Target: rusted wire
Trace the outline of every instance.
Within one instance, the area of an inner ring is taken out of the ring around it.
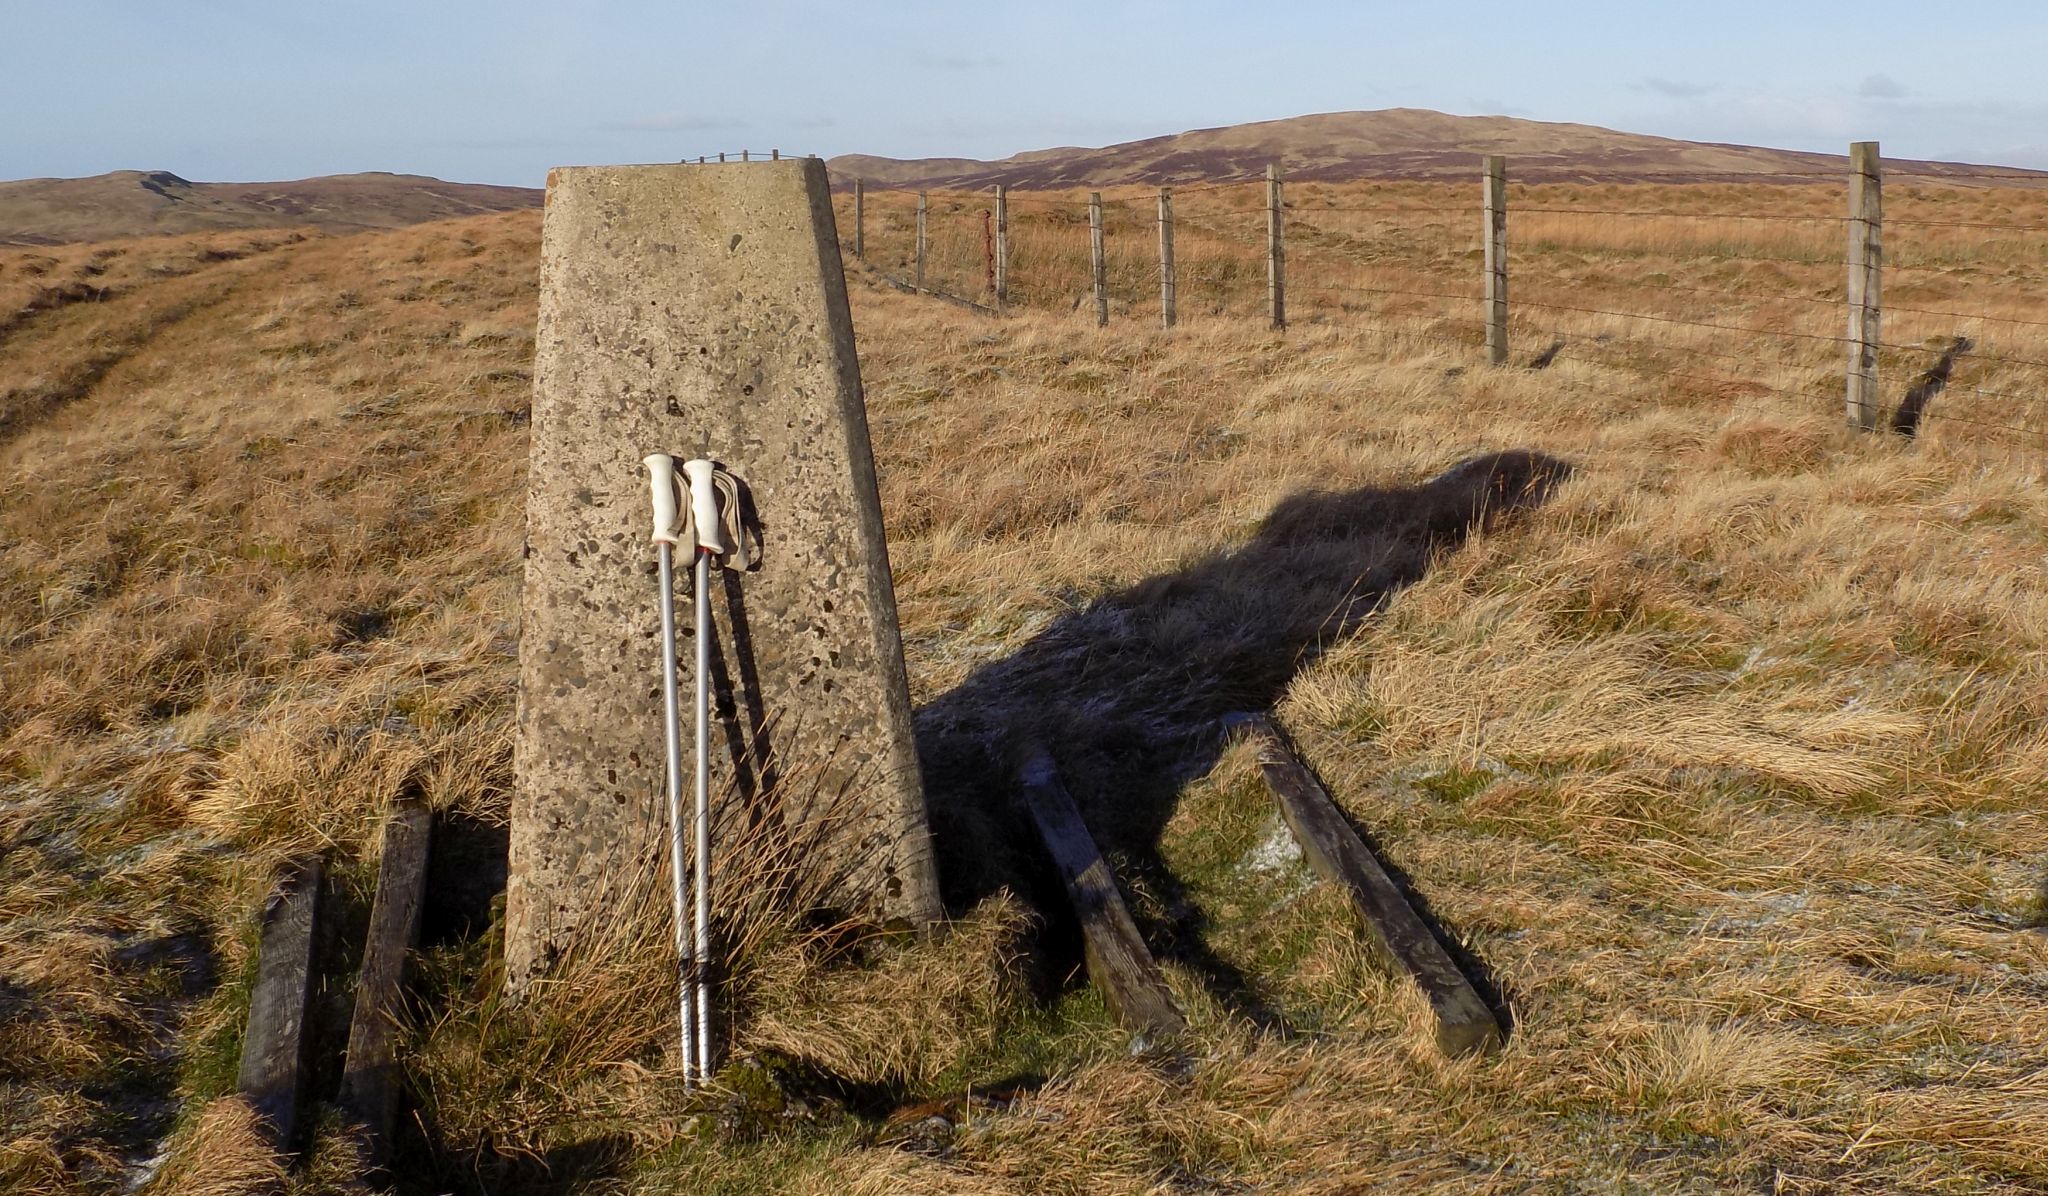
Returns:
[[[1304,280],[1290,280],[1290,288],[1308,291],[1328,290],[1437,299],[1450,301],[1479,303],[1484,299],[1482,295],[1422,291],[1392,288],[1361,286]]]
[[[1747,335],[1769,336],[1826,342],[1845,343],[1848,338],[1842,335],[1819,334],[1787,330],[1724,325],[1653,314],[1624,312],[1551,303],[1517,297],[1511,301],[1511,305],[1628,319],[1639,319],[1674,325]]]
[[[1405,206],[1358,206],[1350,205],[1336,206],[1304,205],[1288,203],[1287,210],[1303,215],[1328,212],[1351,213],[1400,213],[1434,215],[1476,215],[1481,209],[1478,205],[1468,204],[1437,207]]]
[[[1755,353],[1741,353],[1696,346],[1689,346],[1649,340],[1617,333],[1593,333],[1555,328],[1517,317],[1510,316],[1510,330],[1519,329],[1564,339],[1568,346],[1574,342],[1582,346],[1628,345],[1650,352],[1674,353],[1685,356],[1712,358],[1754,364],[1757,358]]]
[[[1948,389],[1952,393],[1960,394],[1964,393],[2031,404],[2048,402],[2048,395],[2029,395],[1956,384],[1952,384]]]
[[[1559,207],[1544,207],[1509,204],[1508,211],[1510,217],[1522,214],[1602,215],[1606,216],[1800,222],[1805,223],[1838,223],[1849,219],[1844,216],[1776,214],[1756,214],[1717,212],[1690,212]]]
[[[2048,328],[2048,321],[2024,319],[2026,318],[1972,314],[1941,310],[1919,308],[1885,302],[1882,309],[1887,313],[1905,313],[1966,320],[1987,320],[2031,327]]]
[[[2048,232],[2048,225],[2021,225],[1992,222],[1931,220],[1914,218],[1886,217],[1883,222],[1889,226],[1942,227],[1981,229],[2022,232]]]

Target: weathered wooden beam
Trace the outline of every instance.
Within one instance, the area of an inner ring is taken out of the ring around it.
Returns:
[[[416,801],[401,806],[386,823],[366,943],[357,983],[338,1103],[344,1113],[363,1130],[369,1163],[376,1168],[386,1165],[400,1081],[395,1049],[407,957],[419,935],[429,855],[431,816],[424,804]]]
[[[1070,795],[1061,782],[1051,755],[1040,747],[1029,752],[1019,775],[1025,804],[1048,851],[1060,873],[1083,931],[1086,965],[1091,979],[1118,1018],[1130,1029],[1153,1039],[1176,1036],[1186,1029],[1185,1018],[1171,996],[1161,972],[1144,943],[1117,888],[1111,869],[1102,857]]]
[[[1503,1044],[1500,1022],[1427,923],[1350,824],[1323,784],[1298,756],[1276,725],[1266,715],[1253,715],[1241,721],[1258,744],[1262,774],[1278,800],[1282,815],[1313,868],[1324,878],[1345,888],[1369,932],[1381,948],[1407,971],[1427,996],[1437,1019],[1436,1044],[1448,1055],[1491,1052]]]
[[[237,1082],[238,1091],[256,1113],[277,1149],[288,1153],[297,1151],[308,1069],[307,1015],[313,979],[313,958],[324,872],[324,862],[316,857],[299,863],[289,872],[265,907],[259,939],[257,973],[247,1018]]]

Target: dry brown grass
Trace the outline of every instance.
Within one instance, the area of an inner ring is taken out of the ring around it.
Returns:
[[[1515,185],[1510,196],[1511,317],[1518,360],[1527,361],[1557,339],[1566,342],[1563,360],[1579,370],[1619,370],[1638,389],[1645,373],[1688,391],[1718,387],[1730,397],[1769,398],[1798,410],[1822,409],[1841,391],[1845,198],[1837,185],[1712,184]],[[1933,434],[2037,451],[2048,444],[2048,332],[2040,267],[2048,257],[2048,193],[2030,189],[1942,185],[1902,177],[1887,187],[1885,366],[1900,392],[1948,336],[1968,335],[1978,343],[1938,408]],[[1291,184],[1287,192],[1287,275],[1293,321],[1369,329],[1405,348],[1438,342],[1454,351],[1481,343],[1478,184],[1415,183]],[[1179,317],[1183,323],[1254,320],[1265,311],[1265,190],[1258,184],[1176,190]],[[1013,195],[1009,295],[1021,307],[1092,314],[1085,191]],[[1156,191],[1116,187],[1105,192],[1107,286],[1117,318],[1158,319]],[[927,281],[936,289],[988,302],[981,214],[990,197],[943,191],[932,196]],[[890,275],[909,278],[914,244],[913,193],[869,191],[868,259]]]
[[[508,765],[509,670],[523,455],[525,343],[463,336],[479,320],[531,326],[534,230],[530,215],[351,241],[257,233],[118,245],[105,274],[124,296],[35,312],[0,341],[12,427],[0,444],[0,842],[6,854],[8,915],[1,933],[10,1082],[5,1183],[105,1181],[138,1160],[168,1125],[164,1099],[174,1087],[203,1100],[231,1081],[250,914],[284,855],[327,847],[359,860],[374,840],[379,805],[409,773],[443,806],[496,813]],[[0,280],[10,284],[48,259],[103,257],[85,248],[0,254]],[[52,1157],[55,1170],[17,1170],[12,1158]],[[209,250],[231,241],[250,253],[208,262]],[[36,380],[78,376],[81,384],[54,393]]]
[[[258,1116],[238,1097],[224,1097],[208,1103],[199,1112],[188,1134],[175,1146],[144,1190],[164,1196],[267,1196],[284,1191],[287,1172],[285,1162],[264,1141]]]
[[[1283,344],[1240,325],[1164,334],[1127,325],[1101,335],[1063,319],[988,327],[946,314],[941,351],[872,349],[878,422],[896,517],[944,513],[896,545],[907,621],[930,694],[1016,646],[1078,594],[1170,569],[1237,535],[1281,494],[1307,485],[1417,475],[1482,445],[1532,444],[1582,464],[1562,498],[1525,528],[1470,544],[1398,601],[1376,628],[1297,679],[1283,713],[1358,816],[1501,977],[1518,1010],[1518,1033],[1500,1062],[1468,1070],[1415,1049],[1417,1017],[1374,991],[1318,944],[1277,960],[1271,940],[1309,939],[1336,911],[1274,917],[1237,876],[1214,884],[1215,945],[1321,1016],[1340,1045],[1280,1047],[1241,1038],[1216,1073],[1264,1090],[1213,1103],[1200,1084],[1139,1098],[1129,1065],[1077,1072],[1044,1097],[1063,1130],[1006,1122],[942,1169],[914,1160],[861,1156],[871,1189],[957,1190],[969,1172],[996,1190],[1140,1190],[1178,1173],[1335,1191],[1347,1183],[1495,1191],[1601,1182],[1818,1185],[1829,1190],[1995,1189],[2038,1182],[2048,1157],[1969,1119],[1970,1149],[1948,1149],[1925,1109],[1996,1104],[2016,1130],[2038,1117],[2028,1046],[2048,1033],[2043,937],[2031,929],[2044,847],[2036,782],[2014,768],[2039,752],[2040,539],[2048,504],[2021,466],[1984,463],[1968,441],[1905,451],[1838,432],[1830,403],[1805,415],[1778,402],[1673,388],[1649,397],[1608,371],[1461,373],[1469,359],[1429,349],[1385,361],[1376,341],[1334,326],[1294,330]],[[1168,831],[1195,869],[1229,803]],[[1015,466],[959,480],[910,463],[972,453]],[[1917,1138],[1863,1134],[1911,1091]],[[1258,842],[1256,817],[1221,860],[1235,867]]]
[[[1280,712],[1348,808],[1499,979],[1517,1023],[1499,1059],[1448,1063],[1433,1053],[1423,1005],[1355,942],[1344,907],[1290,860],[1242,749],[1184,792],[1160,842],[1213,954],[1243,974],[1289,1030],[1261,1029],[1197,967],[1170,964],[1199,1047],[1188,1075],[1139,1059],[1084,992],[1039,1009],[1015,973],[1017,906],[993,902],[937,947],[872,943],[842,955],[785,936],[763,947],[741,1040],[926,1096],[1038,1068],[1049,1082],[1004,1106],[972,1106],[942,1157],[886,1148],[858,1121],[824,1119],[761,1143],[705,1139],[665,1073],[662,918],[621,919],[622,944],[543,1025],[591,1033],[522,1044],[497,1023],[480,949],[429,961],[449,1005],[418,1039],[414,1070],[452,1142],[519,1153],[622,1133],[631,1148],[589,1185],[741,1192],[1164,1192],[1233,1184],[1303,1192],[1741,1189],[2024,1191],[2048,1181],[2048,940],[2040,934],[2048,616],[2048,503],[2031,468],[1953,420],[1909,447],[1840,432],[1834,351],[1679,336],[1644,347],[1594,341],[1598,317],[1548,371],[1478,369],[1457,308],[1343,310],[1313,299],[1318,258],[1348,253],[1353,280],[1470,281],[1464,216],[1398,228],[1295,213],[1338,230],[1300,256],[1296,327],[1284,336],[1183,303],[1187,326],[1169,335],[1145,321],[1141,272],[1125,284],[1131,317],[1100,333],[1067,310],[1074,286],[1045,273],[1040,307],[998,322],[885,291],[855,293],[913,689],[927,703],[1086,601],[1244,541],[1277,500],[1300,489],[1419,479],[1481,448],[1538,447],[1580,467],[1549,508],[1450,553],[1367,629],[1296,677]],[[144,1097],[180,1090],[188,1142],[219,1118],[249,924],[278,859],[313,846],[366,860],[384,801],[410,779],[439,804],[500,817],[506,772],[536,221],[522,214],[292,245],[133,286],[168,302],[34,312],[0,338],[8,387],[110,354],[81,392],[37,407],[0,440],[0,1057],[0,1183],[27,1192],[111,1186],[170,1124]],[[1671,310],[1759,327],[1840,285],[1839,267],[1734,265],[1711,255],[1740,230],[1603,249],[1563,227],[1522,248],[1528,292],[1555,278],[1617,303],[1649,278],[1756,294]],[[1978,259],[1901,285],[1929,306],[2023,315],[2034,283]],[[1835,203],[1831,192],[1582,189],[1585,206]],[[1253,306],[1261,276],[1216,241],[1223,311]],[[1421,187],[1299,189],[1296,202],[1428,198]],[[1949,211],[2020,217],[2035,199],[1959,190]],[[1673,378],[1684,347],[1743,354]],[[1062,262],[1064,225],[1019,248]],[[20,281],[23,255],[3,253],[0,288]],[[2048,357],[2003,325],[2010,355]],[[1968,244],[1928,238],[1921,264]],[[1149,921],[1166,896],[1132,893]]]

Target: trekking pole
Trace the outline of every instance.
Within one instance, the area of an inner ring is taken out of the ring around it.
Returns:
[[[682,466],[690,495],[694,540],[694,584],[696,648],[694,822],[695,867],[692,871],[694,894],[697,1042],[696,1057],[701,1076],[708,1079],[712,1056],[709,902],[710,879],[709,724],[710,626],[709,575],[713,557],[730,550],[723,540],[714,462],[695,458]]]
[[[650,474],[653,520],[652,539],[658,550],[660,615],[665,709],[666,784],[675,946],[678,958],[681,1063],[686,1087],[695,1082],[700,1070],[696,1049],[698,991],[692,982],[694,971],[691,929],[686,901],[681,782],[682,775],[673,583],[673,556],[678,537],[677,475],[670,455],[655,453],[642,459]],[[697,587],[700,695],[704,637],[702,564]],[[704,733],[700,730],[698,750],[701,776]]]

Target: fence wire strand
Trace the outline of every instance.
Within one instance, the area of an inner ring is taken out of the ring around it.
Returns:
[[[1792,345],[1839,348],[1856,343],[1849,335],[1712,321],[1668,311],[1626,311],[1572,301],[1580,293],[1611,292],[1682,295],[1759,308],[1788,303],[1844,310],[1847,300],[1839,293],[1748,292],[1645,278],[1605,277],[1564,278],[1518,275],[1510,294],[1511,334],[1554,338],[1562,359],[1658,379],[1795,399],[1806,408],[1840,400],[1840,364],[1769,360],[1777,368],[1824,371],[1807,389],[1794,389],[1742,375],[1759,362],[1759,353],[1608,331],[1561,328],[1526,314],[1547,312],[1780,342],[1784,357],[1807,356]],[[1288,224],[1331,236],[1322,253],[1289,247],[1287,265],[1297,324],[1335,327],[1475,352],[1482,347],[1487,320],[1451,310],[1394,311],[1404,299],[1479,309],[1482,294],[1369,283],[1377,271],[1418,272],[1418,265],[1349,258],[1400,227],[1401,219],[1373,221],[1371,227],[1318,225],[1318,215],[1410,218],[1433,238],[1449,232],[1444,223],[1480,214],[1481,205],[1458,202],[1320,203],[1298,195],[1284,204]],[[1173,214],[1173,229],[1195,235],[1174,272],[1182,319],[1251,319],[1265,316],[1267,205],[1256,190],[1245,205],[1182,207]],[[1056,231],[1079,244],[1052,246],[1065,280],[1030,282],[1029,289],[1042,297],[1081,293],[1077,311],[1088,304],[1087,195],[1011,193],[1010,235]],[[1827,226],[1850,222],[1848,215],[1721,210],[1684,211],[1627,205],[1585,207],[1542,201],[1508,206],[1511,232],[1516,215]],[[2048,431],[1984,418],[1964,400],[1996,400],[2030,412],[2047,397],[1956,380],[1927,416],[1927,428],[1948,424],[2039,441]],[[1162,266],[1124,251],[1107,261],[1106,297],[1125,310],[1157,309]],[[1630,259],[1759,263],[1784,268],[1845,266],[1841,258],[1713,251],[1661,245],[1618,249]],[[1636,183],[1661,179],[1707,185],[1711,179],[1811,185],[1848,179],[1846,166],[1808,172],[1633,172],[1613,181]],[[1103,195],[1110,246],[1134,233],[1149,243],[1159,227],[1156,192]],[[2048,224],[1898,215],[1884,221],[1893,227],[2048,234]],[[1887,303],[1882,311],[1903,316],[2048,329],[2048,320]],[[924,292],[989,312],[987,286],[971,297],[941,287],[979,272],[928,257]],[[996,197],[992,189],[923,191],[935,219],[993,210]],[[2048,370],[2048,360],[2017,355],[1995,344],[1960,356],[1954,371]],[[2048,190],[2048,175],[2019,172],[1922,172],[1885,170],[1886,179],[1946,182],[1979,178]],[[866,187],[893,225],[891,240],[901,235],[915,187]],[[1597,183],[1587,172],[1559,171],[1556,178],[1521,179],[1513,194],[1534,198],[1538,191]],[[1165,187],[1181,197],[1257,188],[1263,175]],[[1967,265],[1887,261],[1885,272],[1958,278]],[[1925,360],[1943,347],[1879,340],[1874,348]],[[1012,258],[1008,287],[1013,305],[1024,283]],[[2009,273],[1979,282],[2024,284],[2031,276]],[[916,291],[915,282],[877,270],[893,286]],[[1445,246],[1439,270],[1468,251]],[[1433,188],[1463,179],[1400,180]],[[949,256],[958,256],[961,234],[954,224]],[[1672,358],[1697,363],[1692,372],[1669,365]],[[881,254],[889,260],[915,258],[913,251]]]
[[[1758,214],[1719,212],[1694,212],[1556,207],[1541,207],[1522,205],[1510,205],[1510,215],[1529,213],[1557,215],[1591,215],[1631,217],[1772,221],[1807,223],[1843,223],[1848,217],[1834,215]]]

